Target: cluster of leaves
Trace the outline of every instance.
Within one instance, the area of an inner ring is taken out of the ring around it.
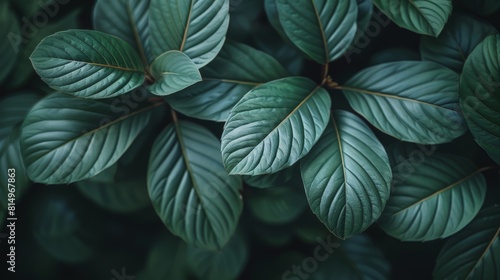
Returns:
[[[234,279],[242,272],[249,250],[238,227],[244,206],[264,224],[288,224],[302,217],[308,206],[329,231],[344,241],[342,250],[358,265],[344,274],[380,279],[388,278],[388,264],[367,263],[359,256],[369,252],[382,255],[363,233],[376,222],[389,235],[404,241],[428,241],[450,237],[442,248],[434,272],[435,278],[483,279],[499,273],[495,259],[500,257],[500,206],[483,207],[488,188],[483,172],[498,168],[500,157],[500,36],[491,24],[469,13],[452,12],[452,0],[390,1],[372,0],[264,0],[263,5],[267,19],[281,39],[263,40],[258,48],[226,38],[233,22],[244,22],[251,12],[231,13],[230,0],[98,0],[93,11],[93,30],[70,29],[47,36],[35,47],[26,46],[34,70],[53,91],[43,98],[28,92],[17,92],[1,100],[0,167],[16,166],[19,193],[24,193],[31,181],[46,184],[75,184],[81,194],[110,211],[133,213],[151,203],[166,227],[187,244],[160,239],[158,247],[185,253],[196,276],[205,279]],[[352,49],[368,27],[375,6],[400,27],[421,35],[419,60],[387,61],[360,70],[343,83],[330,75],[331,65]],[[62,203],[49,204],[41,216],[52,223],[37,225],[41,244],[54,254],[75,262],[90,258],[93,253],[75,234],[81,226]],[[422,148],[451,142],[469,132],[491,159],[490,166],[479,167],[467,157]],[[160,270],[180,278],[184,277],[183,265],[165,268],[158,261],[164,252],[154,245],[142,278]],[[4,3],[2,23],[7,33],[20,32],[14,16]],[[317,80],[301,75],[303,57],[322,70]],[[484,14],[500,9],[495,1],[482,1],[471,9]],[[0,73],[0,82],[6,79],[16,63],[16,55],[1,56],[8,60]],[[344,268],[334,265],[321,268],[315,276],[321,279]],[[280,238],[260,227],[256,233],[278,243]],[[54,251],[54,244],[62,239],[72,252]],[[393,145],[378,140],[382,133],[400,141]],[[338,107],[342,95],[350,107]],[[309,235],[297,228],[297,235]]]

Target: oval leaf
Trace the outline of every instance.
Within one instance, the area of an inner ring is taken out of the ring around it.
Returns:
[[[144,81],[144,66],[134,49],[121,39],[97,31],[79,30],[68,30],[46,37],[36,48],[30,57],[34,68],[43,81],[55,90],[78,97],[89,98],[107,98],[123,94],[142,85]]]
[[[154,60],[151,67],[151,71],[155,81],[153,85],[148,86],[148,90],[157,95],[170,95],[196,83],[202,80],[201,75],[197,67],[187,55],[178,51],[168,51]]]
[[[493,160],[500,164],[500,59],[500,35],[492,35],[483,41],[472,53],[468,58],[464,66],[464,70],[460,82],[460,103],[470,129],[476,140],[488,153]]]
[[[291,77],[270,82],[255,88],[244,96],[240,102],[234,107],[224,128],[222,139],[222,156],[225,167],[232,174],[255,175],[277,172],[292,165],[306,155],[319,138],[327,125],[331,101],[327,91],[308,79],[299,77]]]
[[[437,37],[445,25],[452,11],[452,0],[373,0],[376,6],[383,12],[393,21],[399,26],[420,34],[423,34]]]
[[[20,29],[17,18],[13,11],[9,10],[9,4],[7,1],[3,1],[0,4],[0,26],[2,26],[0,33],[0,38],[3,38],[0,42],[0,66],[0,85],[9,74],[10,74],[12,69],[15,65],[17,59],[17,55],[20,51],[20,44],[22,39]]]
[[[356,0],[305,0],[299,1],[277,0],[277,5],[279,20],[288,38],[301,50],[312,59],[321,64],[327,63],[341,56],[350,46],[356,34],[357,20],[357,5]]]
[[[327,227],[333,233],[338,237],[344,239],[359,233],[366,229],[380,217],[390,193],[391,171],[387,154],[382,145],[366,124],[354,114],[344,111],[335,111],[323,135],[308,155],[301,162],[301,171],[307,198],[312,210]]]
[[[498,258],[500,258],[500,206],[495,206],[482,210],[467,227],[446,241],[437,259],[435,268],[433,274],[435,279],[466,279],[470,280],[493,279],[498,279],[500,275]]]
[[[382,131],[400,140],[424,144],[434,144],[448,142],[462,135],[467,130],[458,106],[458,86],[459,76],[451,70],[432,62],[410,61],[402,61],[376,65],[361,71],[349,80],[342,88],[350,104],[358,113],[362,115],[373,125]]]
[[[191,245],[211,249],[217,249],[223,247],[229,240],[236,228],[242,209],[242,202],[239,192],[242,186],[241,179],[237,177],[229,176],[223,167],[220,154],[220,143],[207,129],[192,123],[181,121],[167,127],[156,140],[151,153],[148,174],[148,188],[149,194],[156,211],[168,229]]]
[[[176,110],[186,115],[197,118],[215,121],[226,121],[229,115],[230,111],[243,96],[245,94],[255,87],[261,84],[288,76],[287,71],[272,57],[247,45],[231,41],[228,41],[214,60],[201,70],[203,81],[173,95],[166,98],[169,104]]]
[[[457,232],[467,225],[479,211],[484,201],[486,192],[486,182],[484,177],[471,161],[463,157],[445,154],[430,156],[423,161],[406,166],[408,162],[403,162],[394,167],[394,177],[399,179],[395,182],[393,192],[378,223],[386,233],[404,241],[425,241],[448,237]]]
[[[112,165],[121,157],[150,120],[151,114],[150,110],[159,106],[164,103],[151,104],[147,102],[140,103],[135,110],[125,115],[114,105],[120,102],[116,99],[98,100],[84,100],[61,94],[53,94],[44,99],[34,106],[27,116],[22,127],[21,148],[29,179],[37,182],[49,184],[58,184],[69,183],[93,177]]]
[[[172,50],[177,50],[186,53],[200,69],[214,59],[222,47],[224,42],[229,23],[229,0],[214,0],[210,1],[202,0],[151,0],[150,18],[151,45],[153,56],[158,56],[165,52]]]

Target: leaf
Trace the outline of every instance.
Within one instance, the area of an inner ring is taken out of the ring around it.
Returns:
[[[243,44],[232,41],[227,41],[218,56],[209,64],[201,70],[203,81],[166,98],[168,102],[175,110],[192,117],[215,121],[226,121],[229,115],[230,111],[243,96],[249,91],[260,84],[288,76],[288,74],[278,62],[272,57],[262,52]]]
[[[497,33],[496,29],[487,22],[475,17],[464,14],[453,14],[450,18],[447,24],[441,33],[437,38],[422,36],[420,42],[420,52],[423,60],[432,61],[436,62],[449,68],[460,74],[467,57],[471,54],[475,47],[489,35]]]
[[[81,30],[68,30],[46,37],[36,48],[30,58],[37,73],[50,87],[58,91],[78,97],[89,98],[108,98],[123,94],[142,85],[144,81],[144,67],[139,57],[133,48],[121,39],[97,31]]]
[[[462,0],[458,2],[461,2],[468,9],[478,14],[483,16],[490,15],[496,12],[500,9],[500,2],[496,0]]]
[[[199,0],[151,0],[150,13],[151,50],[154,58],[165,52],[172,50],[177,50],[183,52],[191,58],[198,68],[201,68],[214,59],[222,47],[224,42],[229,23],[229,0],[215,0],[211,1]]]
[[[319,0],[299,1],[277,0],[277,5],[279,20],[284,31],[288,38],[301,50],[309,57],[320,64],[325,64],[334,60],[342,55],[350,46],[356,33],[357,24],[356,24],[358,8],[355,0]]]
[[[95,176],[112,165],[121,157],[150,120],[151,110],[163,104],[161,103],[152,104],[148,102],[143,102],[136,105],[136,109],[124,115],[116,106],[117,99],[95,100],[84,100],[61,94],[52,94],[41,101],[30,111],[23,124],[21,138],[21,149],[29,178],[36,182],[48,184],[63,184],[83,180]]]
[[[461,231],[447,240],[437,258],[436,265],[433,274],[435,279],[480,279],[498,279],[500,275],[498,268],[498,260],[500,256],[500,207],[498,205],[482,210],[481,210],[471,223]]]
[[[458,108],[458,86],[459,76],[451,70],[432,62],[410,61],[402,61],[377,65],[363,70],[350,79],[342,88],[347,99],[355,111],[362,115],[373,125],[380,130],[400,140],[424,144],[435,144],[448,142],[462,135],[466,130],[465,124]]]
[[[420,56],[418,52],[411,49],[405,48],[394,47],[392,48],[386,48],[372,55],[369,60],[367,64],[368,66],[372,66],[389,62],[406,61],[419,61],[421,60]]]
[[[417,33],[436,37],[440,34],[446,23],[452,11],[452,0],[373,0],[375,5],[394,22],[401,27]]]
[[[2,28],[0,32],[0,36],[2,39],[0,43],[0,65],[3,65],[0,69],[0,85],[4,82],[5,78],[9,75],[16,62],[19,49],[15,44],[17,40],[21,33],[17,18],[10,8],[7,1],[3,1],[0,5],[0,25]]]
[[[393,192],[378,223],[387,234],[404,241],[425,241],[448,237],[457,232],[467,225],[479,211],[484,201],[486,192],[486,182],[484,177],[472,162],[463,157],[447,154],[435,154],[421,162],[413,164],[408,168],[394,167],[394,177],[399,179],[395,183]]]
[[[257,175],[276,172],[291,166],[307,154],[319,138],[327,124],[331,101],[327,91],[306,78],[296,77],[291,77],[270,82],[257,87],[245,95],[232,110],[228,120],[225,125],[222,137],[222,154],[224,165],[230,174]]]
[[[145,64],[152,60],[149,39],[149,12],[150,0],[98,0],[93,11],[93,23],[94,29],[100,31],[119,37],[135,48],[140,55],[143,62]]]
[[[168,229],[188,243],[198,247],[213,249],[222,248],[229,240],[236,228],[242,209],[242,200],[239,193],[242,186],[240,177],[228,176],[222,164],[220,153],[220,143],[208,130],[198,125],[188,122],[180,121],[168,126],[158,137],[153,146],[150,158],[148,177],[148,188],[149,194],[156,211]]]
[[[284,169],[280,171],[271,174],[267,174],[252,176],[243,176],[243,181],[252,187],[262,189],[282,186],[290,181],[297,170],[294,165],[292,167]]]
[[[200,279],[209,280],[228,280],[237,279],[243,270],[248,258],[249,250],[245,240],[241,234],[236,233],[231,239],[228,244],[218,251],[214,251],[188,246],[187,259],[192,272]]]
[[[156,58],[152,64],[151,69],[152,74],[155,80],[153,84],[147,87],[154,94],[163,96],[172,94],[184,89],[202,80],[201,75],[197,67],[186,54],[178,51],[169,51]]]
[[[487,38],[480,44],[476,48],[466,60],[460,82],[460,104],[465,116],[469,128],[477,142],[481,147],[487,151],[491,158],[500,164],[500,63],[499,59],[500,49],[500,35],[492,35]]]
[[[301,171],[306,194],[310,207],[320,221],[324,223],[330,231],[338,237],[344,239],[357,234],[365,230],[379,218],[390,195],[391,170],[387,155],[382,145],[366,124],[357,116],[346,111],[335,111],[323,135],[308,155],[301,160]]]

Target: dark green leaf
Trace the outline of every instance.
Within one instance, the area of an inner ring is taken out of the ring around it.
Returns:
[[[255,87],[263,83],[288,76],[288,74],[278,62],[272,57],[260,51],[240,43],[228,41],[224,46],[218,56],[208,65],[201,70],[203,81],[188,88],[167,98],[168,103],[175,109],[182,113],[192,117],[216,121],[223,121],[227,120],[230,111],[243,95]]]
[[[34,181],[49,184],[69,183],[93,177],[112,165],[121,157],[150,120],[151,110],[163,104],[161,103],[152,104],[146,101],[138,104],[135,110],[125,114],[116,107],[118,99],[94,100],[84,100],[61,94],[53,94],[42,100],[30,111],[23,124],[21,139],[21,149],[27,169],[28,177]]]
[[[153,56],[156,57],[167,51],[176,50],[186,53],[200,69],[214,59],[222,47],[224,42],[229,23],[229,0],[215,0],[211,1],[199,0],[151,0],[150,15],[151,49]]]
[[[386,48],[376,53],[371,56],[368,62],[368,66],[372,66],[389,62],[406,61],[417,61],[421,60],[420,56],[418,52],[411,49],[405,48],[395,47],[393,48]]]
[[[440,34],[452,11],[452,0],[373,0],[376,6],[388,16],[393,21],[399,26],[420,34],[430,35],[436,37]]]
[[[380,217],[390,193],[391,171],[386,153],[382,145],[367,125],[357,116],[346,111],[336,111],[332,116],[330,122],[321,138],[308,155],[301,162],[301,169],[306,195],[312,210],[331,232],[340,238],[344,239],[359,233],[365,230]]]
[[[435,279],[466,279],[470,280],[497,279],[500,277],[499,264],[498,260],[500,257],[500,206],[497,205],[480,211],[471,223],[461,231],[448,239],[438,256],[433,274]]]
[[[3,1],[0,4],[0,26],[2,26],[0,33],[0,38],[3,38],[0,42],[0,84],[2,84],[4,80],[10,73],[16,62],[18,54],[20,51],[19,45],[22,38],[19,25],[16,17],[14,13],[10,10],[8,1]]]
[[[121,39],[97,31],[79,30],[70,30],[60,32],[45,38],[36,48],[30,58],[36,71],[49,86],[58,91],[79,97],[88,98],[107,98],[123,94],[143,84],[144,80],[144,66],[134,49]]]
[[[394,166],[394,189],[378,224],[390,235],[404,241],[424,241],[447,237],[457,232],[467,225],[479,211],[484,201],[486,193],[486,182],[484,177],[472,162],[465,158],[459,156],[444,154],[437,154],[405,167]]]
[[[478,44],[491,34],[497,33],[497,30],[487,22],[475,17],[464,14],[453,14],[450,18],[441,34],[436,38],[426,36],[422,36],[420,42],[420,51],[423,60],[433,61],[441,64],[461,74],[466,59]]]
[[[229,240],[236,228],[242,209],[242,200],[239,193],[242,186],[241,179],[237,177],[229,176],[222,165],[219,141],[207,129],[192,123],[181,121],[168,126],[157,139],[153,146],[150,159],[148,175],[148,188],[150,197],[157,212],[165,225],[174,233],[192,245],[209,249],[215,249],[223,247]]]
[[[458,2],[460,2],[466,6],[467,8],[476,13],[484,16],[486,15],[490,15],[496,12],[500,9],[500,1],[496,0],[462,0]]]
[[[287,37],[300,49],[312,59],[319,63],[324,64],[329,62],[341,56],[350,46],[356,33],[357,5],[355,0],[315,0],[299,1],[277,0],[277,5],[279,20]]]
[[[484,148],[493,160],[500,164],[500,35],[492,35],[487,38],[479,45],[476,48],[467,59],[460,82],[460,104],[464,113],[467,123],[478,144]]]
[[[401,140],[424,144],[434,144],[448,142],[462,135],[466,130],[465,122],[459,111],[458,100],[458,93],[459,75],[444,67],[432,62],[410,61],[402,61],[377,65],[363,70],[350,79],[342,88],[348,101],[355,111],[362,115],[373,125],[382,131]]]
[[[267,174],[252,176],[242,176],[245,183],[253,187],[262,189],[275,187],[282,186],[289,182],[294,174],[297,170],[293,165],[292,167],[284,169],[280,171],[271,174]]]

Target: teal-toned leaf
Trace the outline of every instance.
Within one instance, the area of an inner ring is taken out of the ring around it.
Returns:
[[[461,231],[447,240],[437,258],[435,268],[433,274],[435,279],[466,279],[470,280],[493,279],[498,279],[500,275],[498,258],[500,258],[500,206],[497,205],[486,209],[481,210],[471,223]]]
[[[252,176],[242,176],[245,183],[253,187],[262,189],[282,186],[289,182],[297,171],[297,167],[293,166],[292,167],[284,169],[280,171],[271,174],[267,174]]]
[[[148,90],[157,95],[163,96],[172,94],[184,89],[202,80],[201,75],[197,67],[187,55],[178,51],[169,51],[156,58],[152,64],[151,71],[155,81],[152,85],[148,86]]]
[[[465,158],[458,156],[446,154],[436,154],[422,161],[407,168],[394,167],[394,177],[399,179],[394,184],[394,189],[379,222],[383,230],[390,235],[404,241],[425,241],[448,237],[457,232],[467,225],[479,211],[484,201],[486,193],[486,182],[484,177],[472,162]]]
[[[446,23],[452,11],[452,0],[373,0],[375,5],[400,27],[404,28],[417,33],[436,37],[440,34]]]
[[[15,65],[17,58],[19,51],[20,53],[19,42],[21,35],[19,24],[16,16],[13,11],[9,8],[9,4],[7,1],[3,1],[0,4],[0,26],[2,26],[0,33],[0,38],[3,38],[0,42],[0,84],[2,84],[7,76],[9,75]]]
[[[253,190],[247,194],[246,201],[249,209],[255,217],[264,222],[270,224],[285,224],[290,222],[299,217],[307,207],[307,201],[305,200],[303,192],[300,192],[289,185],[282,186],[261,190]]]
[[[248,245],[242,235],[237,233],[231,239],[228,244],[219,250],[215,251],[198,248],[191,246],[188,247],[187,256],[188,264],[198,279],[209,280],[227,280],[238,279],[247,261],[249,253]]]
[[[357,23],[357,28],[355,37],[349,50],[347,53],[350,54],[349,52],[357,48],[356,45],[360,42],[364,42],[369,35],[366,34],[368,25],[372,17],[373,9],[373,0],[356,0],[358,8]],[[349,58],[348,61],[349,63]]]
[[[93,11],[93,21],[94,29],[100,31],[119,37],[135,48],[135,49],[141,56],[143,63],[146,64],[152,60],[149,41],[149,12],[150,0],[98,0]]]
[[[291,77],[270,82],[255,88],[244,96],[241,100],[233,109],[228,120],[225,125],[222,137],[222,154],[224,165],[230,174],[257,175],[276,172],[291,166],[307,154],[319,138],[327,125],[331,101],[327,91],[308,79],[299,77]]]
[[[150,103],[146,101],[136,104],[136,108],[125,115],[115,106],[117,99],[95,100],[85,100],[61,94],[53,94],[44,99],[34,106],[26,118],[22,126],[21,149],[29,178],[36,182],[51,184],[69,183],[86,179],[94,176],[111,166],[121,157],[150,120],[151,110],[163,104],[161,103]]]
[[[422,36],[420,42],[420,52],[423,60],[433,61],[445,66],[461,74],[462,69],[467,57],[471,54],[475,47],[488,36],[497,33],[497,30],[487,22],[473,16],[462,14],[453,14],[440,35],[436,38],[426,36]]]
[[[308,155],[301,160],[301,171],[307,198],[312,211],[327,228],[338,237],[344,239],[364,231],[379,218],[390,195],[391,170],[386,153],[382,145],[367,125],[357,116],[346,111],[337,111],[332,114],[330,122],[321,138]]]
[[[277,0],[277,5],[279,20],[287,37],[301,50],[309,57],[318,63],[325,64],[341,56],[350,46],[356,33],[357,25],[356,21],[357,17],[358,8],[356,0],[309,0],[299,1]]]
[[[268,21],[277,33],[286,40],[288,39],[285,34],[285,32],[281,23],[279,17],[277,2],[279,0],[264,0],[264,6]]]
[[[460,82],[460,104],[465,116],[468,125],[478,144],[487,151],[491,158],[500,164],[500,35],[492,35],[487,38],[479,45],[476,48],[466,60]]]
[[[170,50],[177,50],[183,52],[188,55],[199,68],[204,66],[214,59],[224,44],[225,37],[229,23],[229,0],[215,0],[211,1],[199,0],[151,0],[150,15],[151,49],[153,56],[156,57]]]
[[[434,144],[448,142],[462,135],[467,130],[458,106],[458,93],[459,75],[444,67],[432,62],[410,61],[402,61],[377,65],[363,70],[350,79],[342,88],[347,99],[354,110],[365,117],[369,122],[380,130],[400,140],[424,144]]]
[[[223,166],[220,153],[220,143],[208,130],[198,125],[188,122],[180,121],[168,126],[161,134],[154,143],[150,158],[148,177],[148,188],[149,194],[156,211],[168,229],[188,243],[198,247],[210,249],[217,249],[223,247],[229,240],[236,228],[242,209],[242,200],[239,193],[242,186],[240,178],[228,175]]]
[[[500,2],[496,0],[462,0],[458,2],[461,2],[466,7],[470,10],[480,15],[487,16],[485,15],[490,15],[496,12],[500,9]]]
[[[288,74],[278,62],[272,57],[262,52],[243,44],[231,41],[227,41],[218,56],[208,65],[201,70],[203,81],[171,96],[167,97],[168,103],[175,109],[182,113],[192,117],[216,121],[226,121],[229,115],[230,111],[243,96],[245,94],[255,87],[261,84],[288,76]]]
[[[86,98],[108,98],[123,94],[142,85],[144,81],[144,66],[134,49],[121,39],[97,31],[81,30],[69,30],[56,33],[42,40],[30,57],[34,68],[43,81],[55,90],[75,96]]]

